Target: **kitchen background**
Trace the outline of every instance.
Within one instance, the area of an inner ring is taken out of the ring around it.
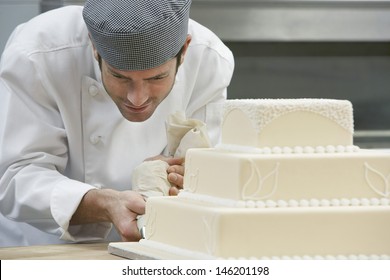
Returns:
[[[191,17],[214,31],[234,52],[236,64],[235,73],[229,91],[229,98],[287,98],[310,97],[349,99],[353,103],[355,123],[355,143],[362,147],[377,147],[390,148],[390,0],[193,0]],[[0,0],[0,52],[2,52],[8,37],[15,26],[42,12],[65,5],[77,4],[81,5],[85,1],[37,0]]]

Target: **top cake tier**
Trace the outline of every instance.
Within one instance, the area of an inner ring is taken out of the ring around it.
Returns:
[[[314,147],[323,146],[348,146],[353,145],[353,115],[352,104],[346,100],[320,99],[237,99],[235,100],[227,100],[224,109],[224,116],[222,126],[222,145],[235,145],[258,148],[271,147],[294,147],[299,146],[303,147],[308,146]]]

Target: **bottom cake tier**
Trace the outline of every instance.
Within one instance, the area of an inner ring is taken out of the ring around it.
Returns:
[[[390,206],[352,206],[306,207],[262,208],[234,208],[213,206],[209,203],[200,202],[178,197],[156,197],[148,199],[146,213],[146,239],[139,243],[149,251],[154,250],[167,253],[173,256],[180,256],[185,259],[246,258],[270,259],[275,258],[363,258],[385,259],[390,256]]]

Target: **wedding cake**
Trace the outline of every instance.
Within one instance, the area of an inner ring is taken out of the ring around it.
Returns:
[[[351,102],[343,100],[315,99],[255,99],[251,100],[227,100],[224,107],[221,144],[214,148],[197,148],[186,151],[184,188],[177,197],[159,196],[148,198],[146,208],[145,238],[138,243],[110,243],[110,251],[115,254],[125,251],[133,253],[127,257],[186,259],[247,259],[251,258],[262,259],[388,259],[390,254],[390,153],[383,150],[365,150],[353,145],[353,112]]]

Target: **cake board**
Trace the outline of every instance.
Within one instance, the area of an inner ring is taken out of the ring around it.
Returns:
[[[170,252],[160,250],[143,245],[138,242],[111,242],[108,246],[108,253],[119,256],[127,259],[138,260],[188,260],[189,258],[182,255],[175,254]]]

